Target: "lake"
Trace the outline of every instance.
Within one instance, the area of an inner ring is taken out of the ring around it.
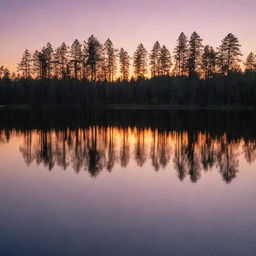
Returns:
[[[0,110],[0,255],[100,255],[137,255],[256,255],[256,112],[247,110],[234,111],[214,110],[119,110],[97,111],[60,109],[56,110]]]

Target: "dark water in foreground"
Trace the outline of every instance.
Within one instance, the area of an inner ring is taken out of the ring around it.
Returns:
[[[0,255],[127,255],[256,255],[256,114],[252,111],[128,111],[89,112],[85,111],[23,111],[0,111]]]

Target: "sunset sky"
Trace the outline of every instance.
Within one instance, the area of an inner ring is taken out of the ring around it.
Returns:
[[[49,40],[54,48],[60,45],[63,41],[70,45],[76,38],[82,42],[93,34],[102,42],[109,38],[113,41],[117,48],[124,47],[132,55],[138,44],[142,42],[149,51],[156,40],[165,45],[173,52],[178,36],[183,30],[189,37],[192,32],[196,30],[203,39],[203,44],[211,44],[216,48],[227,33],[232,32],[238,37],[242,46],[242,52],[245,56],[251,51],[256,52],[256,0],[133,0],[26,0],[0,0],[0,30],[1,34],[0,49],[0,63],[15,72],[17,63],[25,48],[28,48],[31,52],[37,49],[41,49]]]

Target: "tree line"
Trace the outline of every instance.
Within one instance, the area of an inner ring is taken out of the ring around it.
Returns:
[[[217,49],[209,45],[203,46],[202,39],[197,32],[193,32],[189,39],[184,33],[180,33],[172,57],[170,51],[165,45],[161,45],[158,41],[154,44],[152,49],[149,53],[142,43],[139,44],[132,57],[128,53],[124,48],[116,49],[112,41],[108,39],[102,44],[93,34],[85,41],[81,43],[76,39],[69,48],[64,42],[54,50],[49,42],[43,48],[32,53],[27,48],[24,52],[18,65],[18,78],[53,79],[84,79],[90,81],[105,81],[112,82],[116,80],[126,81],[132,79],[146,78],[160,76],[198,76],[203,79],[208,79],[221,74],[226,75],[231,72],[237,71],[241,71],[241,54],[239,41],[236,36],[230,33],[223,39],[220,45]],[[256,71],[256,59],[254,54],[250,53],[245,62],[245,71]],[[0,70],[0,77],[10,77],[10,72],[2,67]],[[12,78],[16,77],[13,73]]]
[[[193,105],[202,106],[237,105],[256,106],[256,56],[251,52],[244,63],[246,71],[242,73],[240,44],[236,36],[230,33],[223,39],[220,46],[216,49],[210,46],[203,46],[201,37],[194,31],[189,40],[184,33],[180,34],[172,56],[166,46],[156,42],[149,54],[143,44],[139,44],[132,59],[124,48],[116,49],[109,38],[103,45],[92,35],[82,44],[76,39],[70,48],[64,43],[56,49],[49,43],[39,51],[37,50],[32,54],[26,49],[18,65],[19,75],[11,74],[5,67],[0,67],[0,105],[60,106],[105,107],[106,105],[121,104],[157,105],[161,104],[176,105]]]

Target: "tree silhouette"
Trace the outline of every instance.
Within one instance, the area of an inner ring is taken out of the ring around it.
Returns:
[[[177,41],[177,46],[175,47],[174,54],[175,65],[174,69],[176,74],[180,76],[182,75],[186,75],[187,73],[187,69],[188,53],[188,41],[186,35],[182,32],[179,37]]]
[[[52,71],[53,65],[52,67],[53,61],[53,49],[51,44],[49,43],[47,43],[46,47],[43,47],[42,51],[43,57],[44,55],[45,66],[46,78],[50,79],[51,77]]]
[[[193,32],[190,38],[189,45],[189,51],[188,66],[189,76],[191,76],[195,73],[199,74],[201,66],[202,48],[203,48],[202,44],[202,40],[198,34],[196,33],[198,32]]]
[[[67,53],[68,55],[68,48],[64,42],[63,42],[60,47],[57,48],[54,54],[55,72],[55,77],[63,79],[63,78],[67,77],[67,72],[68,58]]]
[[[172,67],[171,55],[169,51],[164,44],[161,49],[160,56],[160,65],[159,63],[160,69],[160,74],[163,75],[169,76],[170,75],[171,65]]]
[[[231,33],[229,33],[222,41],[222,43],[218,49],[218,64],[221,72],[225,74],[227,74],[231,71],[235,71],[240,69],[239,68],[240,56],[242,56],[240,49],[241,45],[240,45],[237,37],[236,37]]]
[[[25,49],[25,50],[22,57],[20,62],[18,64],[18,70],[22,73],[22,77],[27,78],[29,78],[31,75],[31,67],[32,57],[28,49]]]
[[[129,77],[130,62],[130,58],[127,51],[126,51],[122,48],[121,47],[119,54],[120,71],[121,79],[123,81],[128,81]]]
[[[116,74],[117,68],[117,49],[115,49],[111,40],[110,39],[106,39],[108,40],[104,43],[104,49],[103,47],[104,55],[104,59],[106,67],[106,77],[109,82],[113,82]]]
[[[82,79],[94,82],[99,81],[115,82],[117,78],[123,81],[129,79],[130,69],[130,58],[128,52],[121,48],[119,52],[114,46],[112,41],[108,38],[103,45],[92,34],[84,44],[83,49],[77,38],[69,48],[64,42],[54,50],[49,42],[40,50],[36,50],[32,57],[27,49],[24,52],[20,62],[18,64],[18,70],[23,78],[32,77],[38,79],[49,79],[54,78],[60,80],[66,78]],[[147,65],[149,64],[150,70],[151,78],[162,76],[191,76],[198,73],[200,79],[206,79],[213,78],[215,73],[223,75],[227,75],[232,71],[241,71],[240,62],[240,56],[242,56],[238,39],[231,33],[224,38],[219,48],[215,51],[211,46],[202,47],[202,40],[197,32],[193,32],[188,43],[186,35],[182,32],[179,36],[174,52],[174,66],[172,70],[171,53],[165,45],[161,46],[158,41],[155,42],[149,56],[149,63],[147,57],[147,51],[141,42],[138,46],[133,56],[134,79],[139,79],[148,76]],[[250,53],[245,63],[245,71],[256,71],[254,53]]]
[[[255,55],[251,52],[247,57],[246,59],[245,66],[245,71],[247,72],[251,72],[256,70],[256,59]]]
[[[92,81],[96,81],[98,72],[99,72],[100,66],[100,64],[102,60],[102,46],[98,40],[92,35],[91,35],[85,45],[84,51],[86,58],[86,65],[88,69],[89,79]]]
[[[10,74],[10,78],[13,82],[14,81],[19,78],[15,72],[12,72],[11,76]]]
[[[70,50],[70,56],[71,72],[74,78],[77,79],[78,79],[78,75],[81,70],[82,60],[82,46],[78,40],[76,39],[73,43]]]
[[[9,69],[6,68],[2,66],[0,69],[2,68],[2,71],[0,71],[0,78],[2,79],[9,80],[10,78],[10,73]]]
[[[160,76],[160,64],[161,48],[160,44],[157,40],[154,45],[153,48],[149,57],[150,61],[151,77]]]
[[[37,78],[41,79],[46,77],[45,62],[44,55],[40,52],[37,49],[32,56],[33,60],[33,72],[36,78]]]
[[[2,79],[4,74],[4,66],[0,66],[0,79]]]
[[[217,55],[215,51],[212,46],[206,45],[204,49],[204,51],[202,57],[202,67],[203,77],[207,79],[212,78],[214,74],[216,71],[216,59]]]
[[[135,77],[140,78],[144,78],[147,72],[147,51],[144,47],[142,43],[140,43],[137,48],[134,54],[133,60],[134,72]]]
[[[130,56],[122,47],[118,54],[110,38],[102,45],[100,41],[92,35],[81,45],[78,40],[74,41],[70,49],[64,42],[54,50],[50,42],[40,50],[36,50],[31,57],[29,51],[26,49],[18,65],[19,74],[16,76],[3,67],[0,71],[0,104],[40,106],[66,106],[101,107],[115,104],[178,105],[212,106],[237,105],[252,106],[256,105],[256,93],[255,86],[256,76],[255,55],[250,53],[245,63],[245,72],[241,72],[240,61],[240,45],[237,38],[233,34],[229,34],[223,39],[220,47],[216,50],[207,45],[202,51],[202,38],[195,32],[191,35],[189,43],[184,33],[180,34],[174,51],[173,64],[170,52],[164,44],[162,48],[157,40],[149,56],[149,63],[147,58],[147,49],[140,43],[133,56],[133,75],[130,80]],[[150,72],[146,69],[149,64]]]
[[[33,71],[35,74],[37,78],[42,79],[48,78],[49,80],[51,77],[52,72],[53,56],[53,51],[52,47],[50,43],[46,43],[48,44],[44,47],[42,49],[40,52],[36,50],[32,57],[33,59]]]

